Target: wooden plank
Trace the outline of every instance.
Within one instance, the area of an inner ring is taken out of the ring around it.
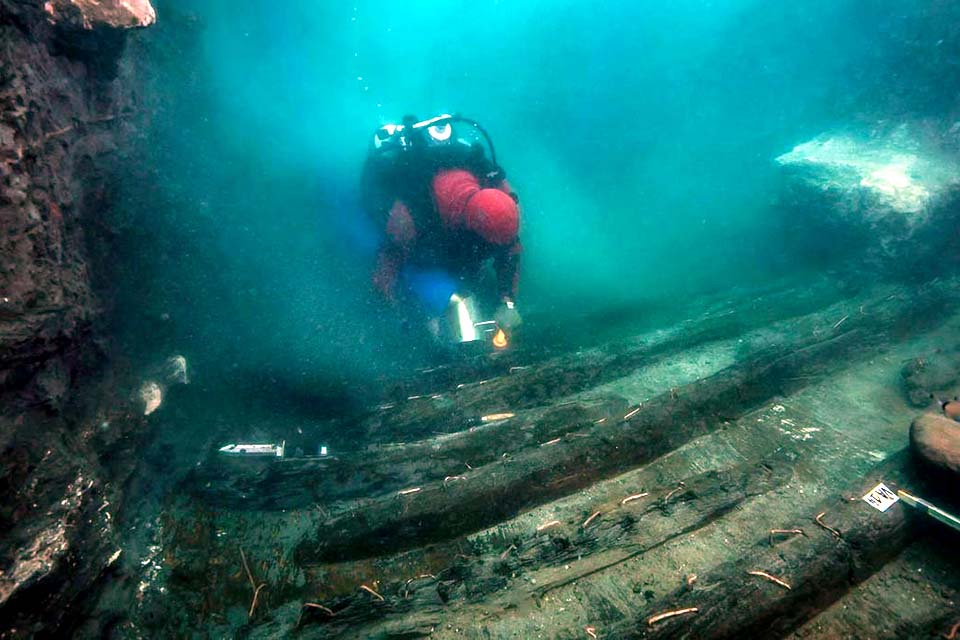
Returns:
[[[463,474],[464,480],[452,483],[435,482],[413,487],[391,496],[375,499],[329,521],[315,537],[298,545],[297,558],[302,562],[370,556],[467,533],[513,516],[528,507],[556,498],[649,461],[712,429],[796,385],[791,378],[862,349],[876,333],[853,330],[827,339],[806,338],[795,344],[778,348],[678,390],[664,393],[625,415],[608,415],[605,421],[551,443],[528,449]]]
[[[658,638],[709,638],[780,637],[811,617],[885,564],[923,531],[926,523],[900,501],[882,513],[860,498],[881,481],[894,490],[901,487],[920,487],[922,480],[907,450],[903,450],[879,465],[863,480],[852,485],[849,491],[825,501],[815,510],[799,521],[764,523],[764,528],[804,528],[808,535],[776,540],[771,548],[768,537],[757,541],[755,553],[736,561],[725,563],[699,578],[692,588],[683,587],[656,601],[633,619],[623,623],[605,626],[605,632],[612,637]],[[650,624],[649,620],[660,613],[695,608],[693,613],[679,615]],[[784,582],[789,588],[761,575],[754,576],[751,572],[763,572]],[[814,521],[820,513],[823,527]]]
[[[420,628],[424,619],[432,619],[459,606],[501,595],[498,606],[512,606],[511,601],[542,595],[558,587],[634,557],[713,522],[748,499],[788,483],[794,454],[783,451],[765,460],[687,477],[679,484],[656,488],[642,498],[613,501],[593,506],[600,515],[566,520],[543,528],[538,527],[458,557],[457,562],[433,575],[423,575],[379,586],[382,601],[364,591],[318,603],[324,607],[306,612],[302,623],[320,623],[334,631],[351,629],[356,633],[359,625],[378,623],[376,627],[365,627],[363,632],[377,636],[381,628]],[[541,586],[532,593],[518,585],[526,585],[525,577],[535,573]],[[328,570],[338,573],[349,573],[348,565]],[[387,620],[410,615],[406,622]],[[568,565],[576,560],[576,570],[571,572]]]

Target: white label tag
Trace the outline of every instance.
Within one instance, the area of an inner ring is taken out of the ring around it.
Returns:
[[[887,487],[884,483],[880,483],[869,492],[863,496],[863,500],[881,512],[885,512],[891,506],[897,502],[899,498],[894,491]]]

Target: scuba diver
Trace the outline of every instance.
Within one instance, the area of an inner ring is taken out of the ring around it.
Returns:
[[[520,252],[518,197],[507,182],[502,168],[498,167],[491,139],[477,122],[461,117],[446,114],[422,121],[407,115],[400,125],[386,124],[375,131],[360,179],[362,206],[385,233],[373,275],[373,286],[392,303],[427,320],[428,331],[439,340],[461,343],[490,340],[495,348],[506,348],[509,335],[522,323],[515,301],[518,285]],[[484,320],[480,309],[496,309],[493,320]]]

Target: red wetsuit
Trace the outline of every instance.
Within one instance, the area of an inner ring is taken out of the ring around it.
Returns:
[[[377,196],[367,196],[367,205],[386,209],[385,240],[379,252],[372,282],[384,296],[394,299],[399,271],[406,264],[446,269],[455,277],[472,277],[486,260],[492,258],[496,275],[497,293],[500,298],[513,300],[517,292],[521,246],[518,238],[519,214],[516,195],[505,180],[498,178],[492,180],[476,166],[428,166],[419,170],[396,172],[375,186],[366,180],[365,188],[379,189]]]

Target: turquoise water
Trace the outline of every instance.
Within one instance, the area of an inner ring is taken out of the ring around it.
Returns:
[[[779,352],[877,331],[876,343],[862,339],[869,358],[945,316],[946,301],[925,319],[911,315],[911,285],[955,269],[956,157],[960,157],[960,4],[903,0],[576,2],[557,1],[325,2],[319,1],[156,0],[158,24],[130,35],[123,77],[139,88],[145,121],[132,123],[132,149],[116,177],[120,197],[105,214],[113,238],[100,283],[121,362],[139,380],[163,379],[163,408],[147,419],[149,430],[126,519],[130,574],[144,581],[110,587],[139,600],[133,617],[148,632],[275,637],[299,625],[302,604],[354,595],[384,569],[385,608],[404,605],[409,578],[456,567],[460,547],[417,568],[384,556],[328,567],[303,550],[349,520],[357,497],[388,512],[408,496],[443,492],[518,456],[537,458],[669,397],[688,414],[667,412],[649,430],[688,429],[689,424],[756,427],[742,412],[810,387],[808,399],[860,356],[853,352],[815,357],[779,381]],[[459,113],[484,125],[519,199],[523,242],[518,308],[526,320],[509,351],[491,358],[436,345],[421,325],[425,319],[385,303],[370,284],[383,233],[363,211],[360,174],[374,130],[409,115]],[[859,385],[895,406],[899,420],[913,411],[900,397],[902,362],[885,361],[866,385],[858,376],[869,369],[862,363],[836,394],[841,416],[857,414]],[[217,449],[228,442],[286,443],[291,460],[218,457]],[[745,363],[742,401],[729,389],[729,408],[712,399],[704,380]],[[256,617],[236,547],[260,561],[252,572],[270,584]],[[172,355],[183,356],[191,383],[167,386]],[[575,453],[544,477],[598,462]],[[456,536],[502,520],[479,518]],[[683,409],[707,389],[707,408]],[[309,456],[329,444],[335,463]],[[896,353],[909,359],[919,347],[905,342]],[[843,417],[837,433],[858,426]],[[369,534],[379,544],[393,533]]]
[[[422,118],[449,111],[480,120],[497,144],[499,158],[521,198],[524,253],[519,300],[531,342],[583,320],[588,333],[614,317],[659,323],[682,316],[690,301],[824,269],[823,257],[797,251],[798,219],[780,204],[782,175],[773,159],[802,142],[828,131],[877,132],[906,115],[915,121],[950,110],[958,75],[943,74],[956,58],[949,3],[700,1],[583,3],[547,1],[378,3],[175,1],[156,2],[160,21],[130,45],[145,64],[151,118],[131,167],[138,186],[127,190],[119,218],[130,233],[115,281],[121,292],[116,318],[131,354],[187,353],[212,379],[247,370],[308,381],[356,380],[431,360],[430,351],[397,330],[397,318],[375,297],[368,282],[380,234],[359,210],[358,175],[373,129],[411,112]]]

